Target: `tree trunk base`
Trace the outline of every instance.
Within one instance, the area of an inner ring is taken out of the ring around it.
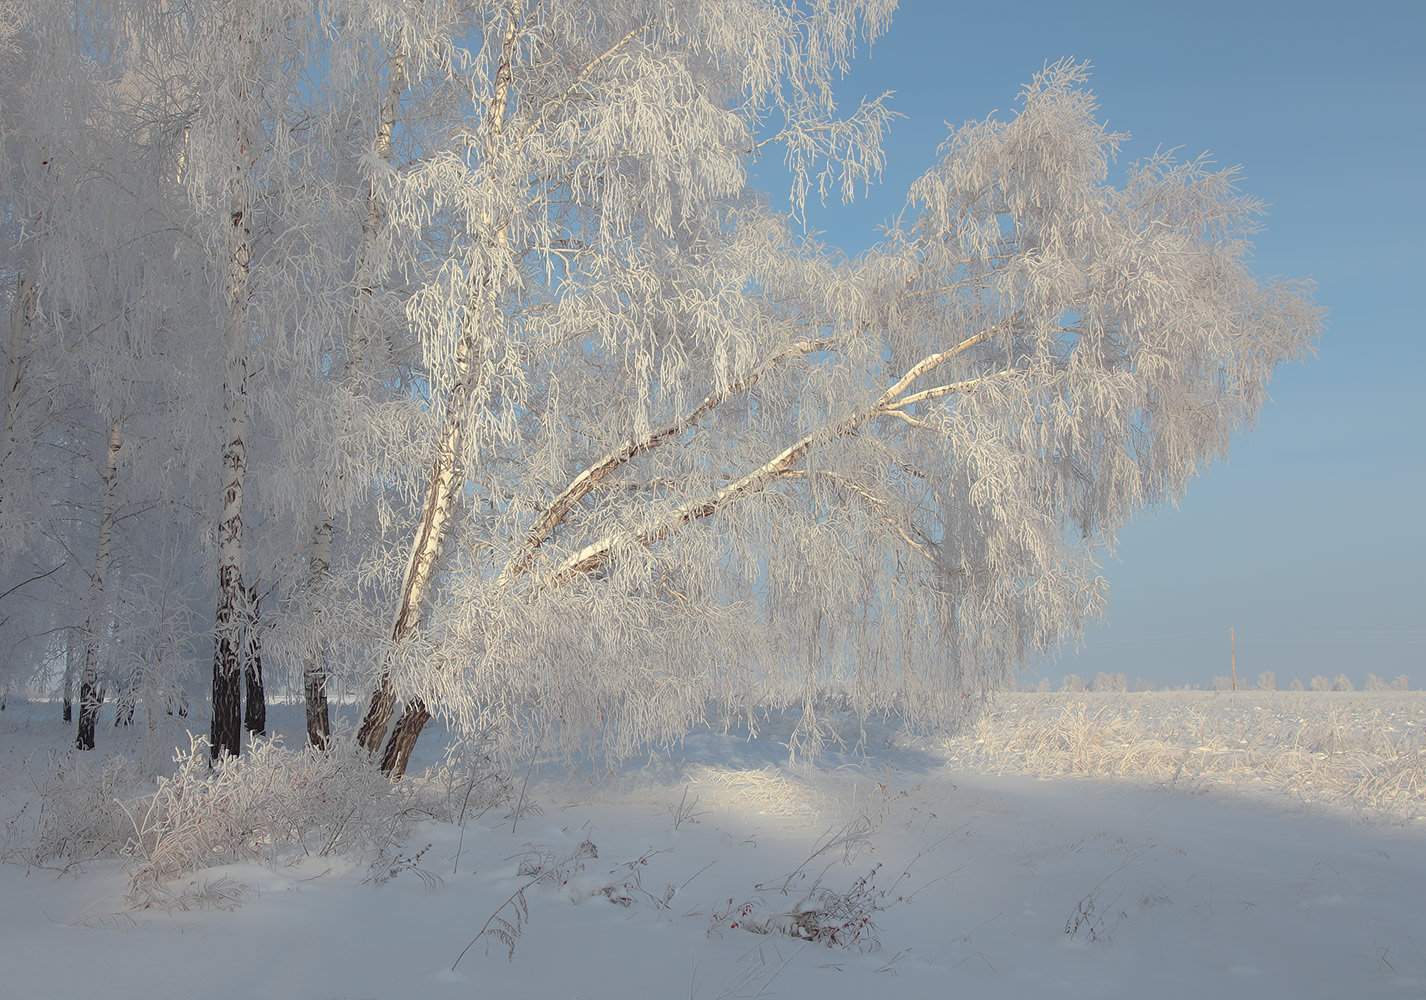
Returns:
[[[255,664],[251,661],[244,665],[244,676],[246,691],[246,701],[244,719],[244,726],[248,733],[265,736],[266,707],[265,702],[265,688],[260,660]]]
[[[371,753],[376,753],[381,749],[386,733],[386,729],[394,710],[395,700],[395,691],[387,677],[383,676],[380,687],[372,696],[366,713],[357,735],[358,744]]]
[[[100,696],[94,684],[81,684],[80,701],[80,708],[76,746],[83,751],[93,750],[95,746],[95,731],[100,704]]]
[[[431,716],[420,699],[412,699],[408,704],[403,715],[393,731],[384,751],[382,762],[382,770],[393,780],[397,780],[404,776],[410,758],[423,727]]]
[[[309,671],[304,687],[306,709],[307,739],[308,745],[319,750],[327,749],[330,734],[330,721],[328,701],[326,696],[324,676]]]
[[[241,695],[241,673],[237,666],[237,655],[227,639],[219,639],[212,680],[212,697],[211,756],[215,760],[224,754],[239,755],[241,751],[242,731]]]

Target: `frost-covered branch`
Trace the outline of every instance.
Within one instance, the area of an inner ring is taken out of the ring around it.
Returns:
[[[678,438],[721,403],[749,392],[767,372],[790,359],[836,348],[837,340],[828,338],[795,343],[742,378],[706,396],[700,404],[676,420],[608,452],[578,475],[546,509],[538,522],[527,534],[521,548],[511,560],[497,581],[497,587],[507,584],[530,569],[536,551],[562,521],[570,510],[611,474],[635,457],[664,443]]]

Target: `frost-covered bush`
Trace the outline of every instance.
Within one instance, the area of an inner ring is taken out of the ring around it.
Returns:
[[[1126,676],[1121,673],[1098,672],[1093,680],[1091,690],[1098,692],[1106,692],[1115,693],[1128,691],[1128,684]]]
[[[1323,675],[1318,675],[1313,677],[1310,683],[1310,690],[1318,692],[1324,692],[1332,690],[1332,683]]]
[[[146,905],[167,900],[166,884],[175,878],[218,865],[248,861],[272,861],[279,850],[291,847],[310,854],[365,853],[379,850],[404,833],[415,803],[407,785],[393,785],[350,746],[337,746],[325,754],[308,748],[288,750],[275,740],[258,740],[242,757],[224,756],[212,762],[206,741],[194,736],[188,749],[175,754],[176,773],[159,778],[155,793],[129,804],[133,833],[123,852],[132,863],[130,898]]]
[[[6,859],[29,864],[62,866],[120,854],[131,827],[120,800],[135,794],[141,786],[132,763],[120,754],[110,754],[97,764],[74,751],[51,754],[45,767],[31,776],[36,795],[10,823]]]
[[[1276,679],[1274,671],[1264,671],[1259,674],[1257,682],[1258,689],[1262,691],[1272,691],[1276,690]]]
[[[1392,689],[1390,683],[1376,676],[1375,674],[1369,673],[1365,683],[1365,690],[1369,692],[1375,692],[1388,691]]]
[[[97,770],[69,757],[56,757],[37,781],[40,805],[19,857],[34,864],[121,856],[129,864],[129,900],[135,905],[181,906],[234,898],[232,890],[214,894],[203,884],[174,890],[174,881],[213,867],[242,862],[272,863],[293,855],[380,857],[405,836],[413,822],[431,818],[457,821],[508,797],[508,787],[487,755],[476,752],[453,757],[421,778],[392,783],[354,744],[335,741],[329,750],[289,749],[275,739],[256,739],[241,757],[223,756],[212,762],[206,739],[190,736],[190,746],[174,753],[175,772],[161,777],[147,793],[124,758],[114,754]]]
[[[1392,684],[1392,689],[1399,691],[1406,691],[1410,690],[1410,682],[1409,677],[1405,674],[1400,674]]]
[[[1086,684],[1082,678],[1075,674],[1068,674],[1064,679],[1061,688],[1061,692],[1080,693],[1086,691]]]
[[[1303,682],[1299,679],[1294,678],[1290,685],[1289,690],[1293,692],[1303,692],[1305,689]]]
[[[1332,691],[1350,692],[1355,690],[1353,683],[1349,677],[1344,673],[1340,673],[1332,683]]]

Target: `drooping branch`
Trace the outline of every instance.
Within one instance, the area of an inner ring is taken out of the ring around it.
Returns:
[[[817,473],[815,478],[828,480],[838,488],[858,497],[884,522],[901,536],[907,544],[939,569],[943,568],[938,556],[930,549],[937,547],[913,524],[910,529],[887,514],[890,502],[848,478],[827,473]],[[805,470],[790,470],[782,473],[782,478],[806,480],[813,477]],[[912,532],[918,537],[913,539]]]

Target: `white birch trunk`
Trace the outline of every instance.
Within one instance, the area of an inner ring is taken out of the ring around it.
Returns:
[[[446,398],[445,420],[407,567],[392,632],[393,641],[398,644],[410,637],[419,625],[423,605],[433,577],[462,476],[461,460],[469,408],[481,353],[481,322],[493,322],[497,311],[496,290],[489,273],[471,291],[473,302],[457,344],[452,387]],[[513,10],[509,14],[486,124],[485,163],[495,160],[505,124],[517,30]],[[393,778],[400,778],[429,713],[419,698],[412,698],[384,753],[381,767]],[[397,697],[389,674],[383,675],[358,732],[358,742],[370,752],[381,748]],[[508,244],[508,225],[486,216],[481,227],[491,234],[498,255]]]
[[[210,750],[213,757],[240,754],[242,737],[241,696],[241,634],[246,596],[241,573],[243,541],[243,497],[246,468],[247,399],[246,390],[250,297],[250,270],[252,251],[250,187],[254,151],[248,107],[236,108],[236,142],[228,221],[231,225],[225,328],[227,371],[224,387],[225,441],[222,458],[222,507],[218,528],[218,598],[215,616],[215,645],[212,681],[212,714]],[[238,17],[235,44],[244,48],[237,71],[250,80],[258,73],[257,27],[250,14]]]
[[[248,282],[251,248],[244,207],[239,201],[233,209],[234,247],[229,264],[228,375],[224,388],[224,410],[226,437],[222,460],[222,506],[218,534],[218,601],[215,619],[215,651],[213,663],[211,749],[214,759],[224,753],[239,754],[241,746],[240,662],[242,607],[245,595],[241,572],[243,532],[242,508],[246,461],[247,402],[246,397],[246,351],[248,316]]]
[[[98,687],[97,664],[99,647],[98,630],[105,626],[105,586],[110,561],[115,509],[115,484],[117,476],[118,455],[122,441],[122,421],[116,417],[111,424],[103,483],[100,519],[85,627],[85,645],[80,688],[80,712],[76,744],[80,750],[92,750],[95,746],[95,730],[101,698]]]

